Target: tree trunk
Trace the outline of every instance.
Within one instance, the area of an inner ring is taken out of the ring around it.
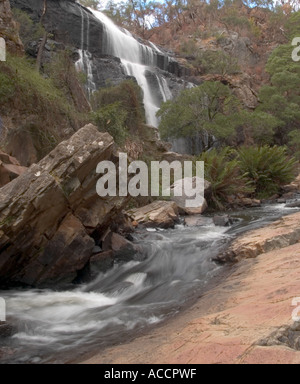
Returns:
[[[41,68],[42,57],[44,48],[47,42],[48,37],[48,33],[45,31],[42,41],[39,47],[36,64],[36,70],[39,72]],[[45,15],[47,11],[47,0],[44,0],[44,6],[42,15],[40,21],[40,23],[43,27],[43,20]]]
[[[36,68],[38,72],[40,71],[42,59],[43,51],[45,46],[47,42],[48,34],[49,33],[45,32],[41,43],[39,47],[37,58],[36,64]]]

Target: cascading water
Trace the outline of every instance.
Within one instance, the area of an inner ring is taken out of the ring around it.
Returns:
[[[78,51],[79,55],[79,60],[75,64],[76,69],[80,72],[86,73],[87,77],[86,88],[90,97],[96,89],[96,85],[93,79],[92,62],[92,56],[89,51],[90,29],[90,21],[89,17],[80,5],[81,19],[81,49]]]
[[[161,101],[165,101],[172,98],[172,94],[165,79],[157,73],[156,69],[157,65],[157,53],[161,53],[153,43],[152,48],[140,43],[126,30],[122,30],[118,27],[105,15],[101,12],[90,9],[95,16],[105,27],[105,37],[103,42],[105,54],[120,58],[127,75],[135,78],[142,89],[144,93],[144,103],[146,114],[146,118],[147,124],[157,127],[158,121],[156,114],[160,107]],[[157,96],[148,79],[149,76],[157,82],[157,87],[160,94]]]

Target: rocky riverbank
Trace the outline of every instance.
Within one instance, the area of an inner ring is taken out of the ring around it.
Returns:
[[[300,223],[300,213],[284,218],[269,226],[252,232],[238,239],[232,245],[230,250],[241,251],[239,263],[223,274],[222,278],[201,297],[194,306],[162,326],[128,344],[109,349],[84,362],[89,364],[98,363],[172,363],[176,364],[197,363],[234,363],[239,364],[262,363],[279,363],[300,364],[300,338],[299,340],[300,325],[292,320],[292,314],[296,307],[292,305],[294,298],[299,297],[300,263],[300,234],[298,230]]]

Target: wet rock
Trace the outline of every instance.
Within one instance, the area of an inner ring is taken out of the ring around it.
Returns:
[[[213,217],[213,221],[216,226],[227,227],[233,224],[233,219],[228,215],[223,215],[221,216],[215,216]]]
[[[293,182],[289,184],[284,186],[281,188],[283,193],[283,194],[288,193],[292,193],[290,192],[296,193],[300,191],[300,174]]]
[[[189,216],[186,216],[184,220],[186,226],[189,227],[205,226],[214,224],[213,223],[213,219],[211,218],[200,215],[193,215]]]
[[[277,203],[280,204],[286,204],[286,201],[288,201],[284,198],[279,198],[281,199],[277,199]]]
[[[109,232],[108,234],[103,241],[103,251],[113,251],[114,258],[119,260],[126,261],[132,260],[138,251],[137,247],[129,241],[117,233]]]
[[[248,198],[241,198],[237,200],[237,204],[240,206],[252,208],[259,207],[261,206],[261,200],[254,199]]]
[[[285,193],[282,197],[282,199],[288,200],[292,200],[296,198],[297,195],[295,194],[297,193],[291,192],[287,193]]]
[[[100,272],[104,273],[106,272],[113,267],[114,263],[114,255],[113,251],[106,251],[92,256],[89,263],[90,267],[90,270],[91,278],[96,277]]]
[[[9,323],[5,322],[0,322],[0,339],[2,338],[6,338],[11,336],[13,332],[13,328]]]
[[[102,251],[101,247],[97,246],[95,246],[92,253],[95,254],[99,254],[101,251],[102,253]]]
[[[286,207],[291,208],[300,208],[300,201],[297,201],[292,203],[286,204]]]
[[[178,220],[178,208],[175,202],[161,201],[156,201],[144,207],[131,210],[127,212],[127,214],[133,222],[144,225],[146,227],[151,227],[168,228],[173,227]]]

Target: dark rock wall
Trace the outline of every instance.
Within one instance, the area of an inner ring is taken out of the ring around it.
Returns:
[[[98,19],[87,9],[78,4],[73,0],[47,0],[47,11],[43,21],[44,26],[48,32],[52,34],[55,41],[68,45],[78,50],[82,49],[88,51],[92,54],[92,70],[95,83],[97,87],[102,87],[106,85],[108,81],[112,84],[116,84],[123,80],[127,77],[123,68],[119,60],[113,57],[107,55],[105,44],[105,32],[104,27]],[[189,70],[183,67],[177,62],[166,55],[157,54],[157,65],[160,70],[170,73],[170,77],[182,77],[189,76]],[[44,0],[11,0],[11,5],[28,13],[35,22],[39,22],[44,9]],[[181,83],[178,87],[182,88]]]

